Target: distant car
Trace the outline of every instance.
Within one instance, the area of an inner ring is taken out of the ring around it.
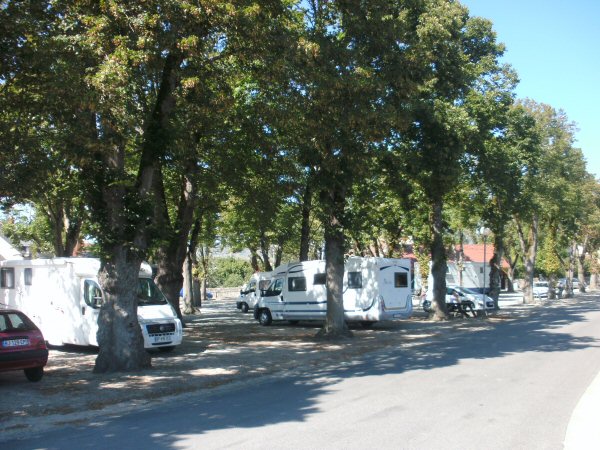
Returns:
[[[534,282],[532,289],[534,297],[545,298],[549,297],[549,292],[550,288],[549,283],[545,281],[537,281],[539,282]]]
[[[558,292],[562,291],[566,289],[566,282],[567,282],[566,278],[562,278],[558,280],[556,287],[556,288]],[[572,286],[573,290],[579,290],[580,286],[580,281],[576,277],[572,278]]]
[[[22,312],[2,305],[0,309],[0,371],[24,370],[25,375],[29,381],[40,381],[44,373],[44,367],[47,363],[48,357],[48,350],[43,335],[36,325]]]
[[[447,286],[445,298],[446,303],[452,303],[456,302],[457,297],[461,299],[461,303],[467,301],[472,303],[473,308],[476,312],[479,311],[494,309],[495,306],[492,298],[469,288],[449,285]],[[432,292],[427,291],[426,299],[423,303],[423,309],[428,312],[431,307],[431,301],[433,298]]]

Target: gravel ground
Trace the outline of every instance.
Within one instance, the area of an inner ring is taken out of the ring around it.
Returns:
[[[174,395],[217,388],[236,382],[250,382],[257,377],[346,361],[365,353],[391,346],[409,346],[424,345],[436,337],[451,332],[475,332],[493,326],[500,321],[511,320],[528,315],[534,306],[510,306],[485,319],[457,319],[441,322],[431,322],[418,310],[411,319],[377,324],[372,329],[352,328],[354,338],[331,342],[315,338],[320,324],[303,323],[292,325],[285,323],[262,327],[248,314],[243,314],[235,309],[235,299],[208,300],[199,314],[186,317],[183,343],[171,353],[153,353],[152,369],[133,374],[113,374],[99,375],[91,373],[97,353],[91,348],[68,347],[51,349],[44,377],[38,384],[27,381],[22,371],[0,373],[0,422],[2,426],[2,440],[68,423],[79,424],[92,423],[95,416],[102,412],[118,413]]]

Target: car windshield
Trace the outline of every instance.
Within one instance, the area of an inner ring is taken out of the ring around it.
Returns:
[[[536,282],[535,284],[534,282],[534,287],[548,287],[548,283],[546,282]]]
[[[139,278],[139,286],[137,296],[138,301],[138,305],[162,305],[167,303],[167,300],[162,292],[158,288],[151,278]]]

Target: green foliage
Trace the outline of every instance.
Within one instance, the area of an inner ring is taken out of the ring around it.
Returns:
[[[208,278],[208,287],[235,287],[242,286],[249,278],[253,272],[251,266],[246,260],[230,257],[228,258],[214,258],[212,261]]]

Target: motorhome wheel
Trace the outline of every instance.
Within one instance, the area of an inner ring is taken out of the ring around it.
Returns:
[[[272,317],[270,311],[267,309],[262,309],[259,314],[259,318],[258,319],[260,324],[264,326],[266,326],[270,325],[272,321]]]
[[[247,313],[249,311],[249,307],[247,303],[242,303],[241,305],[241,309],[242,313]]]

